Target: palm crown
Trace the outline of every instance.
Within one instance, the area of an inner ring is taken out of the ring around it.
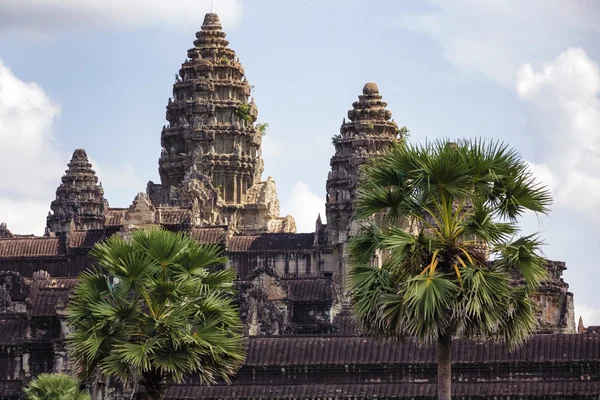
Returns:
[[[68,309],[68,319],[74,330],[68,341],[79,372],[85,377],[97,372],[109,377],[115,377],[125,382],[140,378],[147,391],[162,392],[162,385],[171,382],[180,382],[186,374],[199,374],[202,383],[210,383],[219,378],[227,380],[238,368],[244,355],[240,320],[234,303],[233,286],[234,273],[230,270],[214,268],[226,262],[217,246],[202,246],[183,234],[177,234],[162,230],[134,231],[128,241],[116,235],[95,246],[90,253],[102,269],[94,269],[83,273]]]
[[[23,390],[26,400],[92,400],[88,392],[79,389],[79,382],[76,378],[63,374],[51,374],[45,373],[38,376],[26,386]]]
[[[527,166],[517,153],[499,142],[465,141],[454,143],[439,141],[423,145],[398,144],[386,155],[375,160],[364,168],[356,205],[358,218],[374,221],[350,242],[350,254],[354,267],[348,278],[355,316],[364,331],[379,336],[416,336],[426,343],[437,342],[440,338],[456,335],[502,338],[512,346],[522,343],[537,326],[535,307],[530,297],[545,277],[545,261],[539,251],[541,241],[534,235],[515,238],[518,232],[517,220],[527,211],[546,214],[552,198],[544,187],[536,183]]]

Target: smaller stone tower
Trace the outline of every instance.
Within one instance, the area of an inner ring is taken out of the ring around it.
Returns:
[[[11,231],[8,228],[6,223],[2,222],[1,224],[0,222],[0,239],[11,238],[13,237],[13,235]]]
[[[106,204],[102,187],[89,161],[85,150],[77,148],[74,152],[65,174],[61,179],[61,183],[56,192],[56,199],[50,204],[51,211],[47,218],[47,233],[61,234],[70,230],[72,222],[76,230],[100,229],[104,227],[104,211]]]
[[[383,102],[376,83],[367,83],[363,89],[363,94],[359,96],[359,100],[353,103],[353,109],[348,112],[349,123],[344,119],[339,134],[332,137],[332,142],[335,147],[335,153],[330,162],[331,167],[326,184],[326,208],[328,241],[333,244],[341,244],[345,242],[352,229],[352,223],[354,219],[354,202],[360,171],[360,166],[366,163],[371,156],[382,153],[394,142],[398,139],[399,130],[397,125],[391,118],[391,111],[386,109],[387,103]]]

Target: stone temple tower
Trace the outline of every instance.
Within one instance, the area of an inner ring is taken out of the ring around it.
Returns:
[[[74,152],[59,186],[56,191],[56,199],[52,201],[47,219],[47,233],[51,232],[57,234],[68,232],[73,224],[75,229],[81,230],[100,229],[104,227],[104,210],[107,205],[102,187],[89,161],[85,150],[77,148]]]
[[[239,231],[252,232],[295,231],[295,223],[291,217],[279,218],[279,207],[274,180],[270,178],[262,183],[263,161],[261,155],[262,132],[256,125],[258,111],[253,99],[249,100],[251,89],[238,58],[233,50],[229,48],[217,14],[206,14],[200,33],[196,33],[196,39],[180,69],[173,87],[173,98],[168,101],[166,117],[169,124],[163,128],[161,136],[162,149],[159,161],[160,186],[149,182],[148,193],[154,205],[179,206],[187,207],[196,202],[202,207],[205,222],[209,224],[222,223],[234,224]]]
[[[331,138],[336,151],[330,162],[331,167],[326,184],[327,195],[326,200],[327,232],[328,240],[333,244],[341,244],[345,242],[349,234],[353,234],[354,207],[353,203],[355,198],[360,171],[360,166],[367,162],[370,156],[379,154],[384,151],[394,142],[398,139],[399,131],[398,126],[391,118],[391,112],[386,109],[387,103],[383,102],[376,83],[367,83],[363,89],[363,94],[359,96],[359,100],[353,103],[353,109],[348,112],[349,121],[344,120],[340,129],[340,133]]]

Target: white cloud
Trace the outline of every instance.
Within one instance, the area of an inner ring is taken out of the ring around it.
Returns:
[[[0,9],[0,30],[20,32],[46,36],[55,33],[70,30],[86,30],[104,27],[135,28],[146,26],[159,26],[189,29],[190,25],[199,27],[205,13],[211,10],[211,0],[173,0],[169,1],[159,0],[3,0]],[[241,16],[241,0],[219,0],[214,2],[213,11],[219,14],[222,22],[228,25],[235,25]]]
[[[394,22],[402,27],[427,34],[437,41],[442,47],[445,58],[465,72],[478,72],[508,87],[512,87],[514,73],[521,64],[528,61],[538,61],[571,45],[573,41],[579,39],[579,31],[599,31],[600,7],[598,3],[585,0],[575,0],[567,2],[560,0],[534,0],[530,1],[512,0],[458,0],[454,1],[434,0],[426,0],[433,7],[432,11],[416,13],[405,13],[395,18]]]
[[[53,102],[39,86],[34,83],[26,83],[17,78],[0,58],[0,162],[2,166],[1,170],[0,191],[5,192],[12,191],[19,195],[41,194],[46,190],[45,185],[60,175],[62,167],[62,161],[54,150],[55,142],[51,129],[53,122],[60,112],[60,108]]]
[[[282,207],[282,215],[286,215],[291,214],[295,219],[298,232],[314,232],[315,228],[315,222],[320,213],[323,223],[325,222],[325,199],[320,197],[311,191],[305,183],[299,182],[293,186],[287,202]]]
[[[0,221],[7,221],[9,229],[17,233],[42,233],[46,215],[58,181],[64,168],[63,159],[56,150],[51,128],[60,111],[59,107],[53,102],[39,86],[34,83],[28,83],[18,79],[0,58]]]
[[[278,157],[284,154],[284,146],[277,139],[273,139],[270,135],[265,135],[262,139],[262,143],[261,145],[263,158],[268,159]]]
[[[589,326],[596,326],[600,325],[600,308],[595,308],[582,304],[575,304],[575,321],[577,325],[580,316],[582,317],[584,326],[588,327]]]
[[[538,160],[532,164],[533,171],[552,189],[558,207],[565,206],[600,217],[600,213],[597,206],[600,202],[600,97],[600,68],[581,48],[571,48],[561,54],[553,61],[548,63],[537,73],[531,64],[525,64],[517,71],[515,84],[517,93],[524,107],[528,122],[527,131],[538,145]]]
[[[50,198],[44,200],[28,198],[20,198],[12,199],[0,195],[0,222],[5,222],[9,230],[14,234],[28,234],[43,235],[46,224],[46,218],[53,192],[49,192]]]
[[[8,227],[13,233],[24,234],[43,234],[48,211],[71,154],[65,154],[57,149],[57,144],[52,132],[53,124],[61,110],[36,83],[20,81],[0,59],[0,222],[6,222]],[[99,178],[106,181],[107,197],[113,192],[134,187],[136,191],[143,190],[144,182],[138,178],[132,164],[125,163],[116,167],[108,165],[100,166],[92,160],[93,167],[97,170]]]
[[[139,177],[133,165],[127,162],[124,162],[118,166],[108,165],[103,165],[97,162],[91,157],[88,158],[99,179],[103,186],[105,198],[108,200],[111,207],[121,207],[128,206],[134,198],[137,193],[145,191],[146,183],[143,179]]]

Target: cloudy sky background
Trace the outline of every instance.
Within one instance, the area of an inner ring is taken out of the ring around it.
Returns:
[[[283,213],[295,215],[300,231],[311,231],[318,213],[324,214],[325,182],[333,149],[329,143],[365,82],[376,81],[397,122],[411,129],[411,140],[441,137],[483,137],[505,140],[518,149],[555,194],[552,216],[525,221],[526,232],[541,231],[547,242],[546,256],[568,262],[565,277],[575,295],[576,311],[587,324],[600,324],[600,301],[596,293],[600,272],[597,266],[598,231],[600,227],[600,37],[600,3],[594,0],[473,0],[400,2],[393,0],[214,0],[214,11],[219,13],[231,44],[244,65],[259,107],[259,121],[270,123],[264,142],[265,175],[276,178]],[[86,148],[112,206],[127,207],[137,192],[144,191],[147,180],[158,181],[157,162],[160,151],[160,133],[173,80],[211,3],[207,0],[3,0],[0,9],[0,217],[14,233],[42,233],[48,208],[73,149]]]

